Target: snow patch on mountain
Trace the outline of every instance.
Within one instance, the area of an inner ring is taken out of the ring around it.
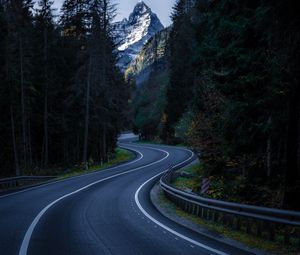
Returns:
[[[142,1],[139,1],[134,8],[133,12],[130,14],[129,18],[116,23],[116,29],[117,37],[119,38],[120,44],[118,48],[120,57],[118,63],[118,67],[123,71],[125,71],[129,65],[137,56],[147,41],[155,34],[160,31],[164,28],[156,14],[152,12],[150,8]]]

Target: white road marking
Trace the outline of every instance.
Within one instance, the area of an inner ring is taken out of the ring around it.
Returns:
[[[142,189],[150,182],[154,179],[161,175],[161,173],[156,175],[149,179],[141,185],[138,189],[135,194],[135,201],[138,207],[143,214],[149,219],[153,222],[158,225],[162,228],[175,235],[176,236],[181,238],[193,244],[210,252],[212,252],[219,255],[230,255],[226,253],[213,248],[201,243],[178,232],[165,225],[154,218],[143,208],[139,200],[139,194]],[[175,167],[189,161],[195,155],[192,151],[184,149],[187,151],[191,152],[192,156],[186,160],[174,166]]]
[[[155,149],[166,153],[165,157],[159,160],[143,166],[132,169],[128,171],[117,174],[111,176],[97,181],[83,187],[73,192],[67,194],[57,199],[45,207],[35,218],[27,230],[23,240],[19,251],[19,255],[27,255],[27,253],[31,237],[35,228],[42,217],[51,207],[64,199],[80,192],[90,187],[110,179],[127,174],[133,172],[137,171],[144,168],[148,167],[161,162],[167,158],[169,157],[169,153],[166,151],[158,149]],[[133,150],[139,153],[139,154],[143,156],[143,154],[137,150]]]

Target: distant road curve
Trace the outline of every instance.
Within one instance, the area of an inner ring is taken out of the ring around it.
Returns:
[[[122,136],[120,146],[136,152],[138,158],[122,165],[106,170],[44,185],[0,197],[0,255],[70,255],[119,254],[164,255],[187,254],[191,255],[230,254],[242,255],[246,253],[229,246],[202,236],[162,216],[151,203],[149,195],[151,188],[158,179],[161,173],[171,164],[175,165],[190,159],[192,152],[187,150],[174,147],[154,145],[146,145],[126,143],[133,137]]]

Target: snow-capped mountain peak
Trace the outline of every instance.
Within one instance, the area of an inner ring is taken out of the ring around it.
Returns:
[[[133,16],[143,15],[143,14],[147,12],[151,12],[151,9],[142,1],[138,1],[138,2],[134,8],[133,13],[131,13],[130,17]]]
[[[128,19],[124,19],[116,24],[117,32],[118,37],[121,42],[118,48],[120,52],[120,59],[118,65],[121,70],[125,70],[128,66],[136,57],[146,42],[155,34],[160,31],[164,28],[157,16],[143,1],[138,1]]]

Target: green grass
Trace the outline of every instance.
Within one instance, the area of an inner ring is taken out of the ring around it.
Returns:
[[[34,175],[41,175],[39,176],[47,175],[56,176],[55,180],[60,180],[92,172],[96,171],[100,171],[107,168],[120,164],[135,158],[135,157],[134,153],[124,149],[118,148],[115,150],[115,154],[113,158],[108,162],[101,165],[97,164],[90,166],[89,170],[85,171],[82,166],[78,166],[70,168],[71,169],[65,170],[62,166],[58,166],[46,169],[35,169],[35,171],[27,172],[28,177],[29,176]],[[1,189],[1,191],[5,190],[7,189]],[[23,185],[26,186],[28,185]]]
[[[87,171],[85,170],[81,167],[75,167],[71,169],[66,173],[64,173],[58,174],[57,178],[59,179],[63,179],[80,175],[95,171],[100,171],[118,164],[125,162],[134,158],[134,154],[131,152],[127,150],[119,148],[117,148],[116,151],[114,158],[108,162],[101,165],[97,164],[90,166],[89,170]]]
[[[245,229],[241,231],[236,231],[220,223],[216,223],[209,221],[205,220],[185,212],[174,204],[168,200],[162,195],[161,199],[163,204],[167,205],[167,208],[178,216],[182,217],[202,226],[217,233],[229,238],[236,240],[247,245],[252,248],[256,248],[264,250],[278,254],[290,255],[299,254],[296,249],[297,245],[297,239],[291,239],[292,245],[289,246],[283,245],[283,235],[276,235],[276,242],[269,242],[265,232],[263,238],[247,234]],[[183,190],[190,189],[194,192],[198,192],[200,188],[200,180],[203,173],[203,165],[199,164],[195,164],[180,171],[188,176],[181,176],[176,179],[172,184],[179,189]],[[218,199],[218,197],[213,197],[217,192],[218,185],[221,185],[213,178],[211,190],[216,191],[208,196],[212,198]],[[252,228],[254,232],[257,224],[253,221]],[[234,194],[229,194],[229,196],[234,196]]]
[[[202,174],[202,165],[198,163],[199,164],[194,164],[188,167],[183,169],[181,172],[189,175],[189,177],[181,176],[176,179],[172,184],[179,189],[184,190],[187,188],[193,190],[194,192],[200,189],[200,177]]]
[[[197,217],[184,211],[173,203],[166,199],[162,192],[161,192],[159,196],[160,204],[168,213],[174,214],[178,216],[194,223],[224,237],[232,239],[242,243],[251,248],[255,248],[280,255],[299,255],[299,251],[295,247],[297,246],[284,246],[281,239],[276,240],[275,242],[271,242],[267,241],[267,238],[261,238],[242,232],[233,230],[228,227],[221,224],[216,223],[209,221],[207,221],[199,217]]]

